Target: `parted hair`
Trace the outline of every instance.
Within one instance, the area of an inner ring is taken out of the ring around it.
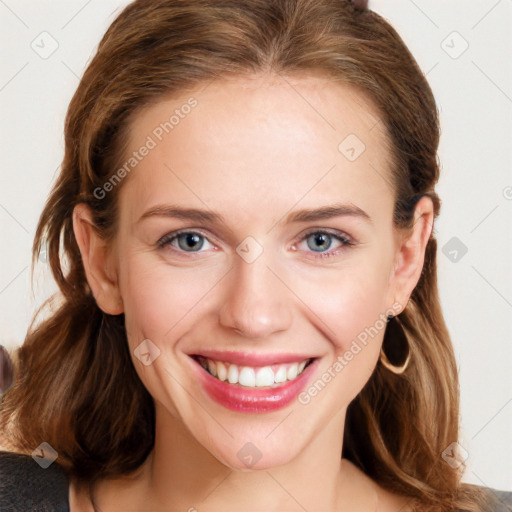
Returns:
[[[58,452],[58,462],[78,481],[91,483],[98,479],[129,474],[142,464],[154,446],[155,413],[153,400],[136,373],[128,349],[124,315],[108,315],[98,307],[87,282],[72,223],[72,211],[77,204],[84,203],[91,207],[97,232],[107,241],[114,239],[118,225],[118,198],[122,182],[103,197],[94,193],[123,165],[129,128],[138,113],[150,104],[221,78],[273,73],[282,76],[326,76],[355,87],[374,103],[390,146],[389,174],[394,193],[394,222],[397,229],[411,228],[415,204],[424,194],[431,197],[437,219],[441,203],[435,191],[440,171],[437,153],[440,134],[437,105],[423,73],[393,26],[363,3],[340,0],[136,0],[123,9],[105,33],[71,100],[65,122],[65,150],[60,172],[40,217],[33,245],[33,268],[43,244],[47,247],[48,262],[60,291],[35,314],[24,341],[14,355],[17,381],[3,397],[0,414],[1,444],[12,451],[30,453],[44,440]],[[418,511],[481,511],[486,499],[482,490],[461,482],[463,463],[457,471],[443,460],[443,451],[459,438],[459,393],[456,361],[438,297],[435,236],[433,231],[427,245],[421,276],[400,319],[408,339],[412,358],[404,374],[395,375],[378,363],[368,382],[348,407],[342,456],[349,459],[384,488],[409,497]]]

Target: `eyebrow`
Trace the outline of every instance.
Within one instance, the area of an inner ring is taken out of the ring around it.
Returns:
[[[201,222],[217,223],[224,224],[225,222],[224,218],[220,214],[206,210],[191,208],[186,208],[170,205],[157,205],[144,212],[137,222],[138,223],[143,220],[155,216],[159,216],[176,218],[186,220],[191,220]]]
[[[297,222],[311,222],[343,216],[358,217],[372,224],[372,220],[368,213],[357,206],[350,203],[346,204],[338,203],[334,204],[310,209],[304,209],[292,212],[286,216],[284,223],[287,224]],[[225,219],[221,214],[207,210],[192,208],[188,208],[172,205],[156,205],[143,213],[137,222],[138,223],[147,218],[158,216],[168,217],[199,222],[215,224],[216,223],[226,225]]]
[[[347,204],[337,203],[335,204],[312,209],[305,209],[290,213],[286,218],[286,223],[297,222],[309,222],[328,219],[335,217],[344,216],[359,217],[372,224],[372,220],[368,213],[357,206],[350,203]]]

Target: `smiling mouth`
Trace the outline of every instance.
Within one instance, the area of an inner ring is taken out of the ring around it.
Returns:
[[[239,387],[252,388],[273,388],[294,380],[313,362],[314,358],[305,359],[304,361],[282,364],[278,364],[267,366],[243,366],[212,359],[199,355],[192,355],[193,359],[207,372],[213,377],[220,381]]]

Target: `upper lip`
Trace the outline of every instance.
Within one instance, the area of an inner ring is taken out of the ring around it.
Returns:
[[[199,352],[192,352],[189,356],[200,356],[214,360],[238,365],[239,366],[267,366],[297,362],[301,362],[309,359],[313,359],[315,356],[289,353],[263,353],[232,351],[206,350],[202,350]]]

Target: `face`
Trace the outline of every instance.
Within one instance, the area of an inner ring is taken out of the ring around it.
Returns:
[[[400,239],[392,224],[393,202],[386,137],[374,106],[360,93],[348,86],[318,78],[259,78],[228,79],[210,84],[205,90],[151,105],[133,121],[127,160],[137,151],[137,162],[121,187],[119,229],[110,256],[127,329],[130,352],[139,377],[155,400],[158,421],[182,425],[197,444],[223,463],[234,468],[247,468],[243,450],[254,451],[254,468],[272,467],[291,461],[330,425],[342,436],[344,410],[368,380],[378,360],[387,314],[401,313],[419,275],[405,265]],[[176,112],[172,127],[164,123]]]

